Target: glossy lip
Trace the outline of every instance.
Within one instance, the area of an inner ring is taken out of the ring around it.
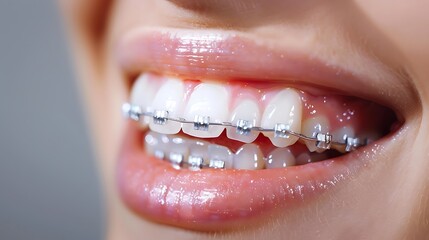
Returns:
[[[376,151],[381,145],[375,143],[338,158],[310,164],[283,169],[251,171],[235,170],[207,170],[195,172],[187,170],[175,170],[166,163],[147,155],[143,149],[143,132],[133,123],[128,123],[118,166],[118,183],[123,200],[130,208],[140,215],[158,222],[190,229],[208,231],[229,229],[253,222],[263,221],[264,215],[274,209],[294,209],[299,206],[310,204],[311,200],[355,175],[365,163],[374,158]],[[216,78],[221,80],[242,79],[250,80],[257,79],[283,80],[296,85],[309,84],[327,88],[334,86],[344,93],[357,93],[356,89],[367,83],[368,79],[358,78],[336,67],[332,67],[303,53],[276,53],[264,47],[235,35],[188,31],[182,32],[166,32],[136,31],[126,36],[120,44],[119,51],[121,64],[130,75],[150,70],[198,79]],[[367,91],[368,99],[376,99],[398,109],[401,105],[393,103],[377,90],[378,86],[374,83]]]
[[[399,89],[393,89],[396,95],[392,96],[392,85],[383,79],[354,72],[347,71],[338,63],[330,63],[311,54],[311,50],[298,50],[293,48],[278,50],[266,46],[237,33],[211,30],[186,30],[168,29],[159,31],[144,28],[132,30],[119,41],[117,51],[119,62],[125,73],[132,79],[143,71],[152,71],[184,78],[225,80],[266,81],[299,86],[298,90],[309,85],[311,90],[319,89],[328,90],[373,101],[399,112],[407,112],[407,103],[411,101],[408,93]],[[385,78],[395,79],[399,86],[408,84],[389,71],[384,71]],[[376,61],[366,63],[367,66],[376,65]],[[357,91],[361,86],[365,86],[365,91]]]
[[[229,230],[241,227],[245,224],[259,224],[271,210],[281,211],[311,204],[311,200],[321,195],[328,190],[342,184],[359,173],[359,169],[375,157],[376,153],[381,154],[387,150],[378,143],[334,159],[298,166],[281,169],[259,170],[211,170],[193,171],[184,169],[176,170],[169,164],[145,153],[143,146],[143,140],[144,134],[135,122],[129,121],[127,125],[119,161],[117,175],[119,189],[123,200],[129,208],[141,216],[160,223],[201,231]]]

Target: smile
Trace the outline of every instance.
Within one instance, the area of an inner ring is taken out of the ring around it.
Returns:
[[[358,174],[367,163],[389,149],[389,139],[399,134],[404,122],[400,113],[402,106],[384,95],[375,87],[367,89],[364,96],[359,95],[359,87],[371,81],[313,58],[301,52],[274,52],[247,39],[224,33],[166,32],[141,31],[128,35],[120,46],[121,60],[130,77],[130,97],[123,106],[124,115],[129,119],[118,166],[118,182],[123,199],[129,207],[139,214],[154,221],[195,230],[232,229],[248,222],[256,223],[279,208],[298,208]]]

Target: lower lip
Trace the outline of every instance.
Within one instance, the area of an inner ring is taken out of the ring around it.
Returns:
[[[230,229],[248,222],[261,221],[275,209],[279,211],[295,209],[306,204],[310,204],[311,200],[350,178],[363,164],[354,152],[335,159],[288,168],[252,171],[240,170],[204,170],[200,171],[176,170],[167,163],[146,154],[143,145],[143,133],[134,122],[128,122],[118,165],[118,182],[121,195],[127,206],[140,215],[151,220],[165,224],[196,230],[215,230]]]

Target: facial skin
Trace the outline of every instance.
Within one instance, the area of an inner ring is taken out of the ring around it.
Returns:
[[[114,239],[273,239],[362,239],[424,239],[429,233],[429,152],[427,145],[429,138],[428,110],[429,106],[429,27],[428,2],[415,0],[405,1],[378,0],[332,1],[232,0],[208,1],[186,0],[123,0],[119,1],[97,0],[62,0],[61,5],[70,33],[70,38],[94,141],[98,157],[98,165],[105,192],[105,205],[107,213],[107,239]],[[278,48],[310,49],[313,54],[329,63],[338,64],[349,71],[374,77],[375,81],[391,81],[392,91],[384,93],[396,99],[405,121],[402,131],[395,140],[399,147],[379,156],[354,179],[330,192],[316,203],[271,217],[262,226],[223,233],[208,233],[191,231],[151,222],[130,212],[120,200],[115,181],[116,158],[120,147],[124,123],[119,112],[121,105],[129,96],[129,80],[118,61],[117,44],[124,35],[135,28],[156,28],[216,29],[233,31],[251,36],[255,41]]]

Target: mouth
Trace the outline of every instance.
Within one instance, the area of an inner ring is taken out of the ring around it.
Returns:
[[[121,63],[130,78],[130,96],[123,109],[129,119],[118,166],[118,183],[121,195],[127,206],[141,216],[160,223],[201,231],[213,231],[233,229],[248,224],[259,224],[280,210],[291,210],[314,204],[327,192],[345,185],[382,151],[389,151],[390,141],[399,131],[404,124],[403,112],[404,104],[380,91],[380,87],[388,90],[389,86],[379,86],[368,76],[362,76],[320,60],[302,51],[288,51],[278,52],[236,34],[186,31],[174,31],[156,32],[146,30],[134,32],[126,36],[119,49]]]

